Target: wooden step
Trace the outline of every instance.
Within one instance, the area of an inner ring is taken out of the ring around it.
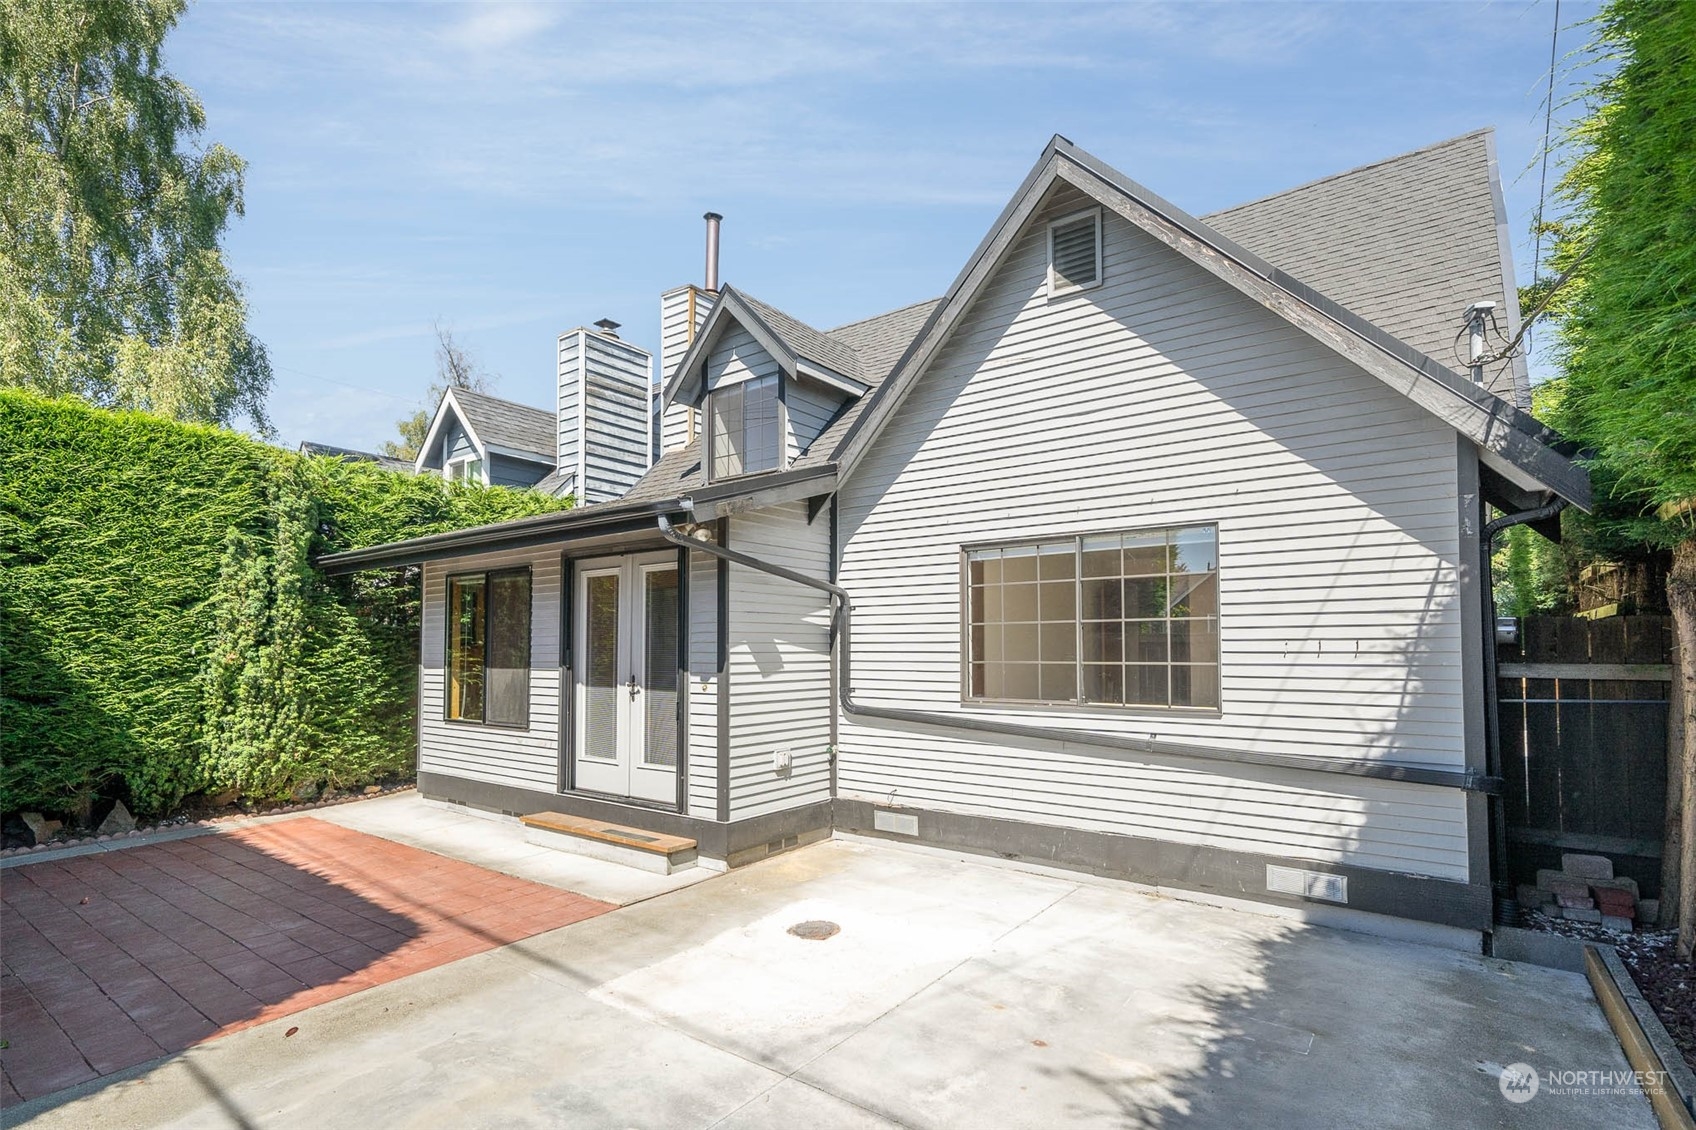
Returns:
[[[543,812],[520,817],[528,842],[603,860],[632,866],[658,874],[667,874],[696,864],[697,842],[692,839],[555,812]]]

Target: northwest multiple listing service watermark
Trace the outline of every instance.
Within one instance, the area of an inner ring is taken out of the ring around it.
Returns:
[[[1522,1061],[1502,1068],[1497,1079],[1502,1097],[1516,1104],[1528,1103],[1540,1095],[1567,1096],[1616,1096],[1659,1092],[1669,1085],[1668,1072],[1661,1071],[1556,1069],[1541,1072]]]

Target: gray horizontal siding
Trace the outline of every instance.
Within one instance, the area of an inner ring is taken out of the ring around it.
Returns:
[[[781,373],[778,363],[745,329],[733,325],[720,333],[707,356],[706,380],[709,390],[720,386]]]
[[[732,723],[730,738],[730,815],[739,819],[822,801],[830,796],[829,759],[831,713],[828,600],[815,590],[734,564],[730,568],[729,664]],[[790,503],[730,519],[729,545],[753,556],[821,578],[828,574],[828,526],[823,520],[807,524],[805,503]],[[773,751],[781,746],[790,749],[793,769],[787,776],[773,772]]]
[[[650,412],[653,361],[647,353],[630,344],[585,331],[584,415],[582,420],[584,452],[582,495],[585,502],[607,501],[624,495],[649,467],[651,441]]]
[[[691,554],[689,576],[689,649],[687,663],[689,674],[688,719],[688,788],[689,814],[698,818],[716,819],[718,798],[718,697],[720,678],[718,671],[718,561],[706,554]]]
[[[459,459],[477,457],[477,450],[468,433],[456,421],[448,424],[445,428],[440,441],[443,453],[443,457],[439,466],[444,468],[448,462]]]
[[[488,473],[490,485],[522,488],[531,486],[550,473],[554,468],[498,454],[490,454]]]
[[[579,330],[560,335],[558,339],[557,390],[556,408],[558,440],[557,450],[558,468],[576,473],[580,465],[582,439],[580,426],[583,349],[583,335]]]
[[[1213,522],[1220,527],[1222,710],[1216,714],[1100,709],[1045,711],[969,707],[978,716],[1271,752],[1373,758],[1457,768],[1464,764],[1454,436],[1409,403],[1108,212],[1101,287],[1050,301],[1045,293],[1045,220],[1081,203],[1064,191],[1011,248],[995,277],[841,492],[842,580],[855,594],[854,689],[864,701],[961,711],[959,554],[962,543]],[[838,776],[842,795],[1463,879],[1468,876],[1464,799],[1446,790],[1178,760],[1109,755],[1082,745],[968,739],[958,731],[843,720]]]
[[[557,791],[558,752],[561,567],[558,551],[517,551],[428,563],[424,566],[419,771],[551,792]],[[444,721],[446,579],[453,574],[530,565],[532,589],[531,628],[531,692],[529,728],[521,730]]]
[[[787,449],[788,459],[792,461],[805,453],[815,440],[839,413],[846,399],[840,392],[808,379],[801,378],[789,382],[786,388]]]
[[[559,376],[558,423],[560,468],[576,473],[574,493],[580,503],[611,501],[625,494],[649,468],[652,451],[651,404],[652,359],[636,345],[580,328],[559,338]]]

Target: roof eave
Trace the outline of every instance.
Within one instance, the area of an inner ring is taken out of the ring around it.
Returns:
[[[679,515],[702,521],[835,490],[836,469],[832,464],[767,474],[701,488],[662,499],[633,503],[609,503],[430,535],[319,556],[312,563],[329,576],[398,567],[451,558],[567,542],[577,538],[645,528],[659,515]]]

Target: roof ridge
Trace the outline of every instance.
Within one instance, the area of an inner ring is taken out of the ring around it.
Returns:
[[[870,322],[879,320],[917,307],[942,301],[942,295],[917,301],[874,315],[839,325],[823,332],[829,335]]]
[[[526,409],[545,414],[550,414],[550,409],[540,408],[533,405],[459,386],[451,386],[445,391],[456,395],[467,394],[474,397],[497,402],[514,407]]]
[[[1273,200],[1436,150],[1479,136],[1493,133],[1495,126],[1482,126],[1467,132],[1408,151],[1366,163],[1312,180],[1275,192],[1222,208],[1197,217],[1205,221],[1214,217]]]

